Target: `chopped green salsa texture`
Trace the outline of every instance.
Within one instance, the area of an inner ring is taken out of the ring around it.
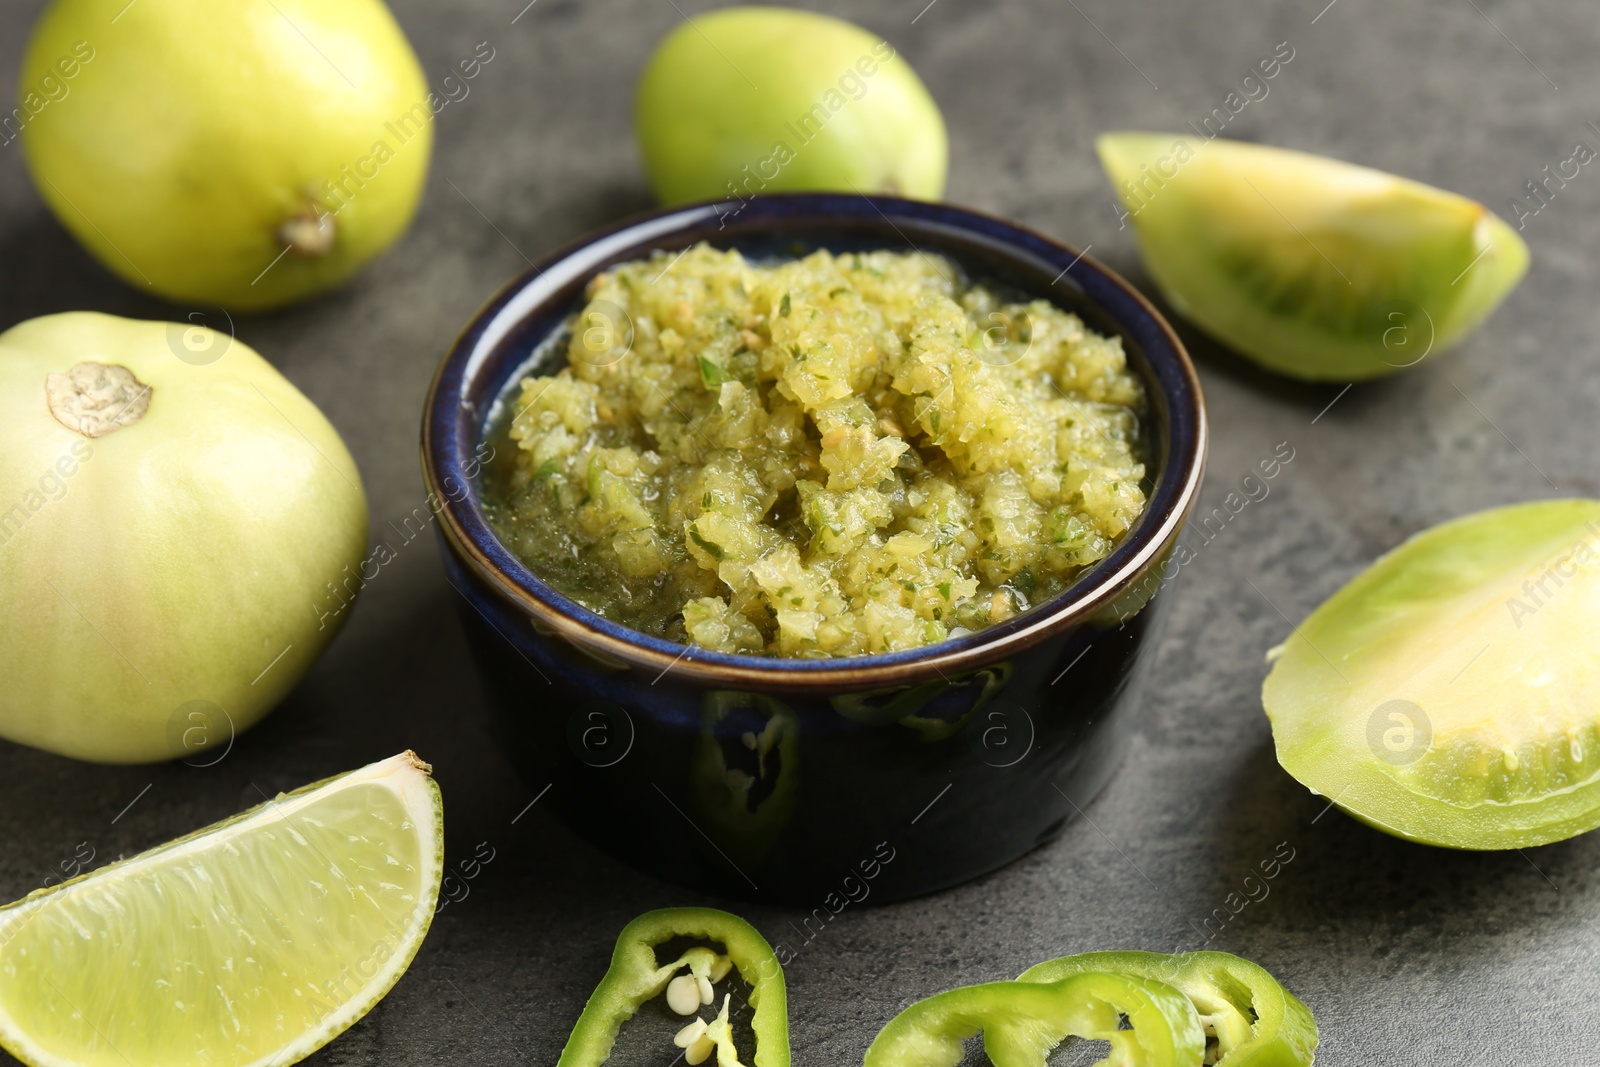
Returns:
[[[1049,598],[1109,552],[1146,506],[1139,425],[1146,397],[1116,338],[1101,337],[1049,302],[1009,303],[938,256],[914,253],[815,254],[768,266],[704,246],[623,265],[595,278],[569,332],[565,368],[523,380],[506,397],[509,448],[487,484],[491,520],[506,543],[550,584],[599,613],[650,634],[722,651],[807,657],[848,656],[914,648],[996,623]]]

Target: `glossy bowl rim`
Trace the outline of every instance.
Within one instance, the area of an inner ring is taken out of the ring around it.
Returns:
[[[1151,323],[1168,351],[1160,357],[1146,341],[1143,357],[1166,399],[1168,454],[1162,478],[1133,531],[1085,575],[1050,600],[995,626],[917,649],[834,658],[786,658],[716,652],[643,634],[590,611],[543,582],[501,543],[482,512],[475,482],[466,493],[443,492],[439,466],[452,457],[451,436],[436,431],[470,416],[476,441],[483,417],[461,399],[477,373],[498,363],[495,346],[519,324],[548,310],[548,299],[531,304],[485,348],[482,338],[523,292],[554,268],[603,244],[632,248],[651,240],[672,248],[673,237],[723,215],[730,202],[719,200],[661,208],[630,216],[566,243],[514,277],[476,311],[451,345],[432,379],[424,405],[421,446],[424,480],[447,545],[478,579],[543,629],[601,660],[656,673],[656,681],[672,670],[693,683],[778,690],[842,689],[859,692],[899,687],[970,672],[1019,653],[1057,633],[1090,621],[1141,575],[1177,536],[1198,500],[1210,441],[1201,382],[1181,339],[1151,302],[1117,273],[1080,250],[1017,223],[965,207],[886,196],[834,193],[776,193],[745,200],[739,210],[778,223],[853,215],[870,221],[863,204],[881,216],[883,233],[911,244],[894,219],[964,231],[1023,262],[1045,258],[1065,265],[1061,275],[1092,275],[1122,293]],[[1134,325],[1085,291],[1084,300],[1132,333]],[[1182,441],[1172,433],[1175,411],[1181,404],[1194,433]],[[1173,390],[1156,364],[1168,358],[1185,388]],[[1160,515],[1153,511],[1169,477],[1179,479]]]

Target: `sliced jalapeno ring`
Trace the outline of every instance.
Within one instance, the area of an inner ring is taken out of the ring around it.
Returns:
[[[1055,983],[1073,974],[1107,972],[1160,981],[1182,992],[1193,1004],[1207,1035],[1205,1064],[1220,1067],[1309,1067],[1318,1043],[1317,1027],[1309,1009],[1262,967],[1234,955],[1211,950],[1172,955],[1131,951],[1086,953],[1037,964],[1021,974],[1017,981]]]
[[[1113,1052],[1100,1064],[1124,1067],[1194,1067],[1201,1063],[1206,1038],[1189,998],[1159,981],[1116,974],[1074,973],[1052,983],[996,982],[953,989],[910,1005],[881,1031],[868,1050],[863,1067],[955,1067],[965,1059],[965,1040],[983,1031],[986,1051],[995,1067],[1044,1067],[1051,1050],[1070,1036],[1110,1042]]]
[[[743,1067],[735,1047],[730,1016],[730,996],[724,995],[719,1014],[709,1023],[699,1017],[700,1008],[714,1003],[713,985],[734,969],[751,988],[749,1002],[753,1010],[750,1026],[757,1042],[752,1067],[789,1067],[790,1057],[786,992],[782,968],[770,944],[747,922],[726,912],[705,908],[671,908],[647,912],[629,923],[619,936],[609,968],[590,997],[560,1057],[557,1067],[599,1067],[608,1059],[621,1028],[645,1002],[666,992],[669,1007],[681,1015],[696,1017],[674,1038],[687,1064],[699,1064],[715,1053],[719,1067]],[[721,945],[721,952],[702,944],[687,948],[674,962],[658,964],[656,948],[679,938]]]

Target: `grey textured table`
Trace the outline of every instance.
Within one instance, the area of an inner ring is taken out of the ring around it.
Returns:
[[[1600,180],[1586,170],[1526,225],[1533,271],[1505,308],[1460,350],[1391,381],[1352,388],[1295,386],[1260,375],[1188,329],[1215,425],[1206,507],[1285,441],[1295,454],[1270,489],[1205,546],[1167,592],[1176,604],[1141,730],[1119,778],[1058,841],[981,881],[909,904],[849,907],[802,949],[788,972],[800,1064],[856,1064],[877,1027],[911,999],[963,982],[1001,978],[1047,956],[1100,948],[1197,949],[1201,925],[1263,860],[1293,851],[1266,898],[1243,909],[1209,943],[1268,965],[1316,1010],[1326,1065],[1506,1063],[1568,1066],[1600,1063],[1600,835],[1517,854],[1456,854],[1408,845],[1363,828],[1307,793],[1277,767],[1258,697],[1265,649],[1358,569],[1412,531],[1476,508],[1560,494],[1600,495],[1593,453]],[[1600,24],[1586,4],[1492,0],[1152,3],[890,0],[829,8],[889,37],[918,68],[945,112],[953,145],[949,199],[1011,217],[1083,246],[1149,289],[1091,149],[1099,130],[1178,127],[1216,107],[1255,61],[1288,40],[1295,57],[1226,132],[1366,163],[1460,191],[1504,213],[1525,182],[1584,142],[1599,147]],[[545,816],[520,784],[485,735],[482,702],[433,543],[419,538],[367,588],[337,644],[288,701],[216,766],[95,767],[0,743],[0,897],[21,896],[85,841],[104,859],[141,849],[241,809],[255,799],[413,746],[434,764],[447,801],[450,858],[489,841],[497,856],[438,920],[410,972],[373,1014],[313,1059],[324,1064],[552,1063],[623,922],[645,908],[696,898],[600,856]],[[367,481],[375,536],[423,502],[416,452],[420,405],[433,368],[465,318],[530,257],[649,202],[630,136],[631,85],[652,44],[699,3],[688,0],[540,0],[512,24],[525,0],[401,0],[395,7],[434,82],[484,40],[497,57],[439,119],[434,167],[419,221],[395,249],[345,290],[299,309],[239,322],[239,333],[309,393],[346,437]],[[168,319],[174,311],[119,284],[78,249],[36,199],[15,144],[0,147],[0,325],[68,308]],[[0,86],[11,86],[36,0],[2,0]],[[799,909],[742,908],[769,936],[791,940]]]

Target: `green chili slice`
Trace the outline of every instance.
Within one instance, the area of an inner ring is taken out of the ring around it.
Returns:
[[[1051,983],[999,982],[957,988],[922,1000],[905,1009],[881,1031],[868,1050],[863,1067],[955,1067],[965,1059],[964,1042],[982,1030],[987,1054],[995,1067],[1044,1067],[1051,1050],[1070,1036],[1110,1042],[1111,1054],[1096,1067],[1194,1067],[1201,1063],[1206,1040],[1195,1010],[1187,997],[1159,981],[1116,974],[1073,973]]]
[[[1203,1063],[1220,1067],[1306,1067],[1312,1063],[1319,1038],[1310,1010],[1262,967],[1226,952],[1200,951],[1174,955],[1131,951],[1079,954],[1041,963],[1019,975],[1019,982],[1055,983],[1075,974],[1109,972],[1162,982],[1182,992],[1193,1004],[1208,1039]]]
[[[714,1003],[712,986],[734,969],[750,987],[751,1028],[757,1042],[752,1067],[789,1067],[790,1057],[786,992],[781,965],[767,941],[747,922],[726,912],[705,908],[670,908],[648,912],[631,921],[619,935],[609,968],[591,995],[559,1059],[557,1067],[600,1067],[609,1057],[621,1027],[647,1001],[665,992],[670,1007],[679,1014],[696,1016],[675,1038],[689,1065],[699,1064],[715,1051],[718,1067],[744,1067],[735,1048],[729,1012],[730,996],[724,995],[720,1012],[710,1024],[698,1017],[699,1010]],[[700,944],[689,948],[670,964],[658,964],[656,948],[679,938],[721,945],[721,951]]]

